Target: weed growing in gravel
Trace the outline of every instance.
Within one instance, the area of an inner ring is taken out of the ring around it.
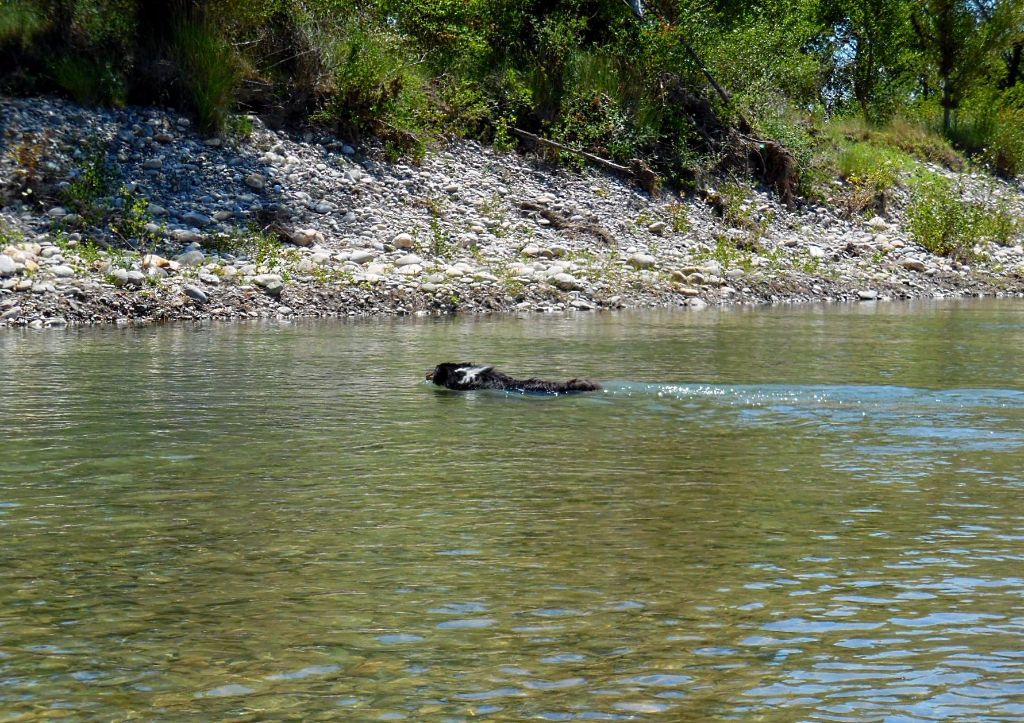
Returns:
[[[442,229],[436,217],[432,217],[430,221],[431,239],[430,251],[434,256],[447,259],[455,256],[456,246]]]
[[[683,233],[688,232],[691,228],[691,224],[686,206],[682,203],[672,203],[667,208],[670,218],[670,225],[673,231],[677,233]]]
[[[477,204],[477,208],[480,214],[490,219],[497,221],[502,221],[507,217],[504,205],[500,196],[496,193],[489,198]]]
[[[749,270],[753,268],[754,264],[751,252],[737,248],[735,240],[724,234],[717,234],[715,241],[715,245],[713,249],[698,253],[693,256],[694,261],[715,260],[725,269],[737,267]]]
[[[802,271],[810,275],[815,275],[819,272],[821,265],[821,260],[819,257],[811,256],[808,252],[804,257],[797,262],[796,266]]]
[[[101,148],[96,147],[91,152],[75,177],[63,191],[61,197],[64,203],[89,223],[94,224],[100,222],[108,209],[105,199],[110,196],[120,175],[119,169],[108,159],[105,151]]]
[[[102,258],[102,252],[92,239],[81,243],[78,247],[78,255],[86,264],[91,265]]]
[[[728,182],[721,186],[713,202],[727,225],[738,230],[745,231],[748,237],[747,246],[756,247],[761,239],[765,236],[775,218],[774,212],[768,212],[759,216],[757,212],[753,207],[750,196],[751,190],[745,185],[735,182]]]
[[[21,242],[24,237],[22,233],[12,228],[2,221],[0,221],[0,246],[4,246]]]
[[[153,218],[149,212],[149,200],[135,191],[130,191],[127,186],[122,186],[119,192],[121,206],[108,223],[112,233],[122,241],[131,245],[133,241],[139,243],[147,239],[150,235],[146,228]]]
[[[355,283],[355,275],[350,269],[344,268],[334,268],[322,265],[314,268],[311,273],[314,280],[318,283],[324,285],[334,284],[337,285],[351,285]]]
[[[227,253],[237,256],[247,256],[257,265],[275,266],[280,261],[278,257],[282,247],[280,240],[275,234],[258,229],[253,228],[246,230],[237,229],[232,233],[215,235],[207,238],[204,245],[208,248],[219,253]]]
[[[129,270],[133,268],[133,256],[120,249],[112,248],[107,250],[107,257],[113,268],[119,268]]]
[[[251,116],[244,114],[233,114],[228,116],[225,126],[225,131],[229,136],[240,139],[247,139],[254,133],[254,126]]]

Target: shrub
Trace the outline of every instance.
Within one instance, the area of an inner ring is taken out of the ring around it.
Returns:
[[[116,166],[110,162],[104,150],[96,147],[90,154],[69,185],[61,193],[62,201],[89,222],[96,223],[106,214],[108,197],[113,193],[116,183],[120,177],[120,173]]]
[[[997,174],[1010,178],[1024,175],[1024,108],[1011,108],[1001,109],[997,116],[995,124],[983,154],[985,159]]]
[[[934,174],[930,174],[915,182],[912,192],[912,198],[907,214],[911,236],[918,243],[933,253],[961,260],[970,260],[974,255],[974,246],[986,236],[990,228],[987,221],[990,211],[982,205],[968,203],[961,198],[961,189],[945,178]]]
[[[406,50],[398,36],[385,29],[368,30],[357,26],[348,31],[348,35],[335,44],[326,59],[333,70],[332,77],[333,86],[328,99],[317,115],[318,120],[331,123],[343,134],[356,135],[369,131],[379,134],[392,150],[412,151],[416,155],[422,155],[431,126],[432,116],[427,90],[427,79]]]
[[[847,184],[847,192],[842,199],[848,213],[852,214],[864,212],[869,209],[876,213],[885,213],[890,197],[890,193],[900,182],[901,172],[912,164],[911,159],[903,153],[887,146],[880,146],[865,141],[845,146],[838,154],[836,160],[838,174]]]

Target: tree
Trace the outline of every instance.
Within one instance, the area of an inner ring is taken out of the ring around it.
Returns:
[[[952,112],[958,108],[964,96],[976,81],[986,76],[999,52],[1006,49],[1017,38],[1022,11],[1020,0],[924,0],[910,17],[920,48],[939,76],[944,133],[949,134]]]
[[[840,78],[840,92],[851,93],[866,119],[881,120],[889,116],[898,101],[899,86],[907,68],[906,40],[910,30],[908,6],[899,0],[837,0],[824,5],[825,23],[833,29],[834,56]]]

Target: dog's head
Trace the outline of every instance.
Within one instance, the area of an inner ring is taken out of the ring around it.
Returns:
[[[453,363],[449,362],[437,365],[432,371],[427,373],[426,379],[432,381],[435,385],[442,386],[452,389],[463,389],[472,387],[479,375],[491,370],[494,366],[482,366],[471,363]]]

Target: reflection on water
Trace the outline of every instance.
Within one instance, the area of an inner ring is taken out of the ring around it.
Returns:
[[[989,303],[725,312],[162,328],[0,334],[3,404],[0,414],[0,720],[62,715],[70,718],[448,720],[596,720],[752,718],[836,720],[1017,718],[1024,715],[1024,536],[1019,505],[1024,454],[1024,305]],[[515,374],[606,379],[602,393],[554,399],[449,392],[421,383],[423,371],[449,358],[492,362]]]

